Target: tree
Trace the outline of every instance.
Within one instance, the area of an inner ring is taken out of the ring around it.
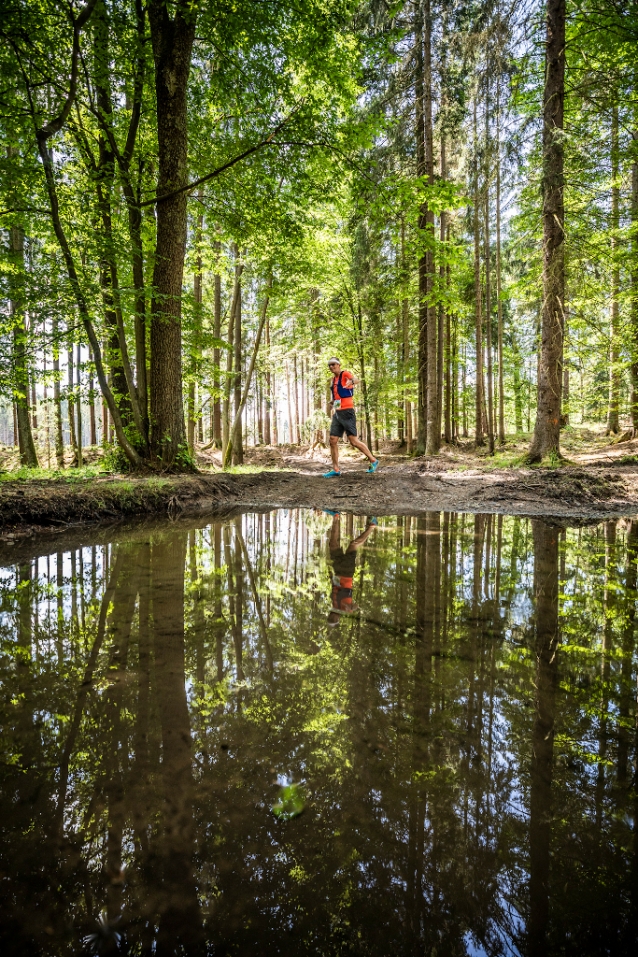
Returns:
[[[565,297],[564,220],[564,149],[563,138],[565,79],[565,0],[548,0],[546,16],[546,63],[543,105],[543,293],[541,328],[541,344],[536,422],[528,460],[535,462],[560,453],[560,427],[563,362],[563,344]]]

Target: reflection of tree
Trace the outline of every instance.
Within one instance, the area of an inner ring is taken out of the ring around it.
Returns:
[[[132,953],[198,953],[203,938],[218,953],[386,954],[466,953],[472,941],[490,955],[510,948],[560,950],[564,927],[585,944],[596,914],[601,936],[631,937],[632,816],[634,808],[636,526],[631,525],[626,549],[622,523],[617,525],[614,562],[605,565],[597,530],[566,531],[561,548],[562,635],[557,656],[557,533],[539,521],[434,514],[385,524],[362,548],[356,583],[360,613],[341,622],[339,641],[329,641],[325,612],[327,518],[293,512],[237,519],[205,529],[134,532],[101,551],[76,548],[75,572],[69,551],[52,562],[51,618],[38,613],[43,572],[25,564],[0,591],[0,633],[10,654],[0,664],[10,704],[0,703],[5,786],[0,796],[0,870],[13,876],[14,897],[0,881],[1,904],[22,954],[51,953],[51,929],[61,952],[77,952],[78,935],[92,932],[103,911]],[[300,817],[283,824],[270,811],[278,796],[278,777],[304,785],[307,806]],[[597,796],[603,638],[606,650],[605,773]],[[364,519],[348,518],[352,537],[363,531]],[[616,618],[602,634],[614,599]],[[15,903],[20,893],[37,917]]]
[[[539,520],[533,520],[535,625],[535,713],[532,734],[532,753],[529,830],[530,852],[530,914],[528,928],[529,954],[544,957],[547,953],[547,935],[549,916],[549,886],[551,819],[551,802],[555,724],[555,702],[558,661],[557,655],[559,640],[558,613],[558,530]]]

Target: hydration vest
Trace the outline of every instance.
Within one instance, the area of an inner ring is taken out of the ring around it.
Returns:
[[[352,388],[348,389],[343,386],[341,382],[344,371],[343,369],[339,374],[336,384],[333,377],[332,389],[333,393],[333,398],[336,398],[335,391],[335,384],[336,386],[336,391],[340,398],[352,398],[355,390]]]

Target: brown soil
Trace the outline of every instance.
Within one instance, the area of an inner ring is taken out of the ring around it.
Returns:
[[[633,464],[626,444],[621,453],[626,463],[611,465],[605,449],[592,461],[557,468],[493,468],[477,455],[454,448],[435,458],[410,459],[388,446],[381,457],[381,467],[376,474],[366,474],[367,463],[348,449],[342,452],[343,476],[331,480],[321,477],[328,464],[325,449],[312,454],[293,447],[250,450],[246,471],[236,475],[209,471],[217,465],[215,452],[201,457],[200,467],[210,469],[197,475],[170,477],[110,477],[74,480],[70,472],[67,479],[0,482],[0,540],[6,545],[40,533],[98,522],[115,522],[142,517],[171,518],[223,513],[232,510],[263,510],[278,507],[305,507],[373,515],[418,513],[430,510],[453,510],[547,516],[577,522],[638,512],[638,464]]]

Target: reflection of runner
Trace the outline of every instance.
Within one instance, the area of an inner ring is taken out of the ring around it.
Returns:
[[[329,540],[330,560],[333,568],[332,583],[332,608],[327,618],[329,626],[335,626],[339,624],[342,614],[349,614],[356,609],[352,599],[354,574],[356,559],[356,551],[365,543],[376,526],[376,520],[370,520],[363,533],[351,541],[346,550],[341,547],[341,537],[340,516],[337,512],[334,516]]]

